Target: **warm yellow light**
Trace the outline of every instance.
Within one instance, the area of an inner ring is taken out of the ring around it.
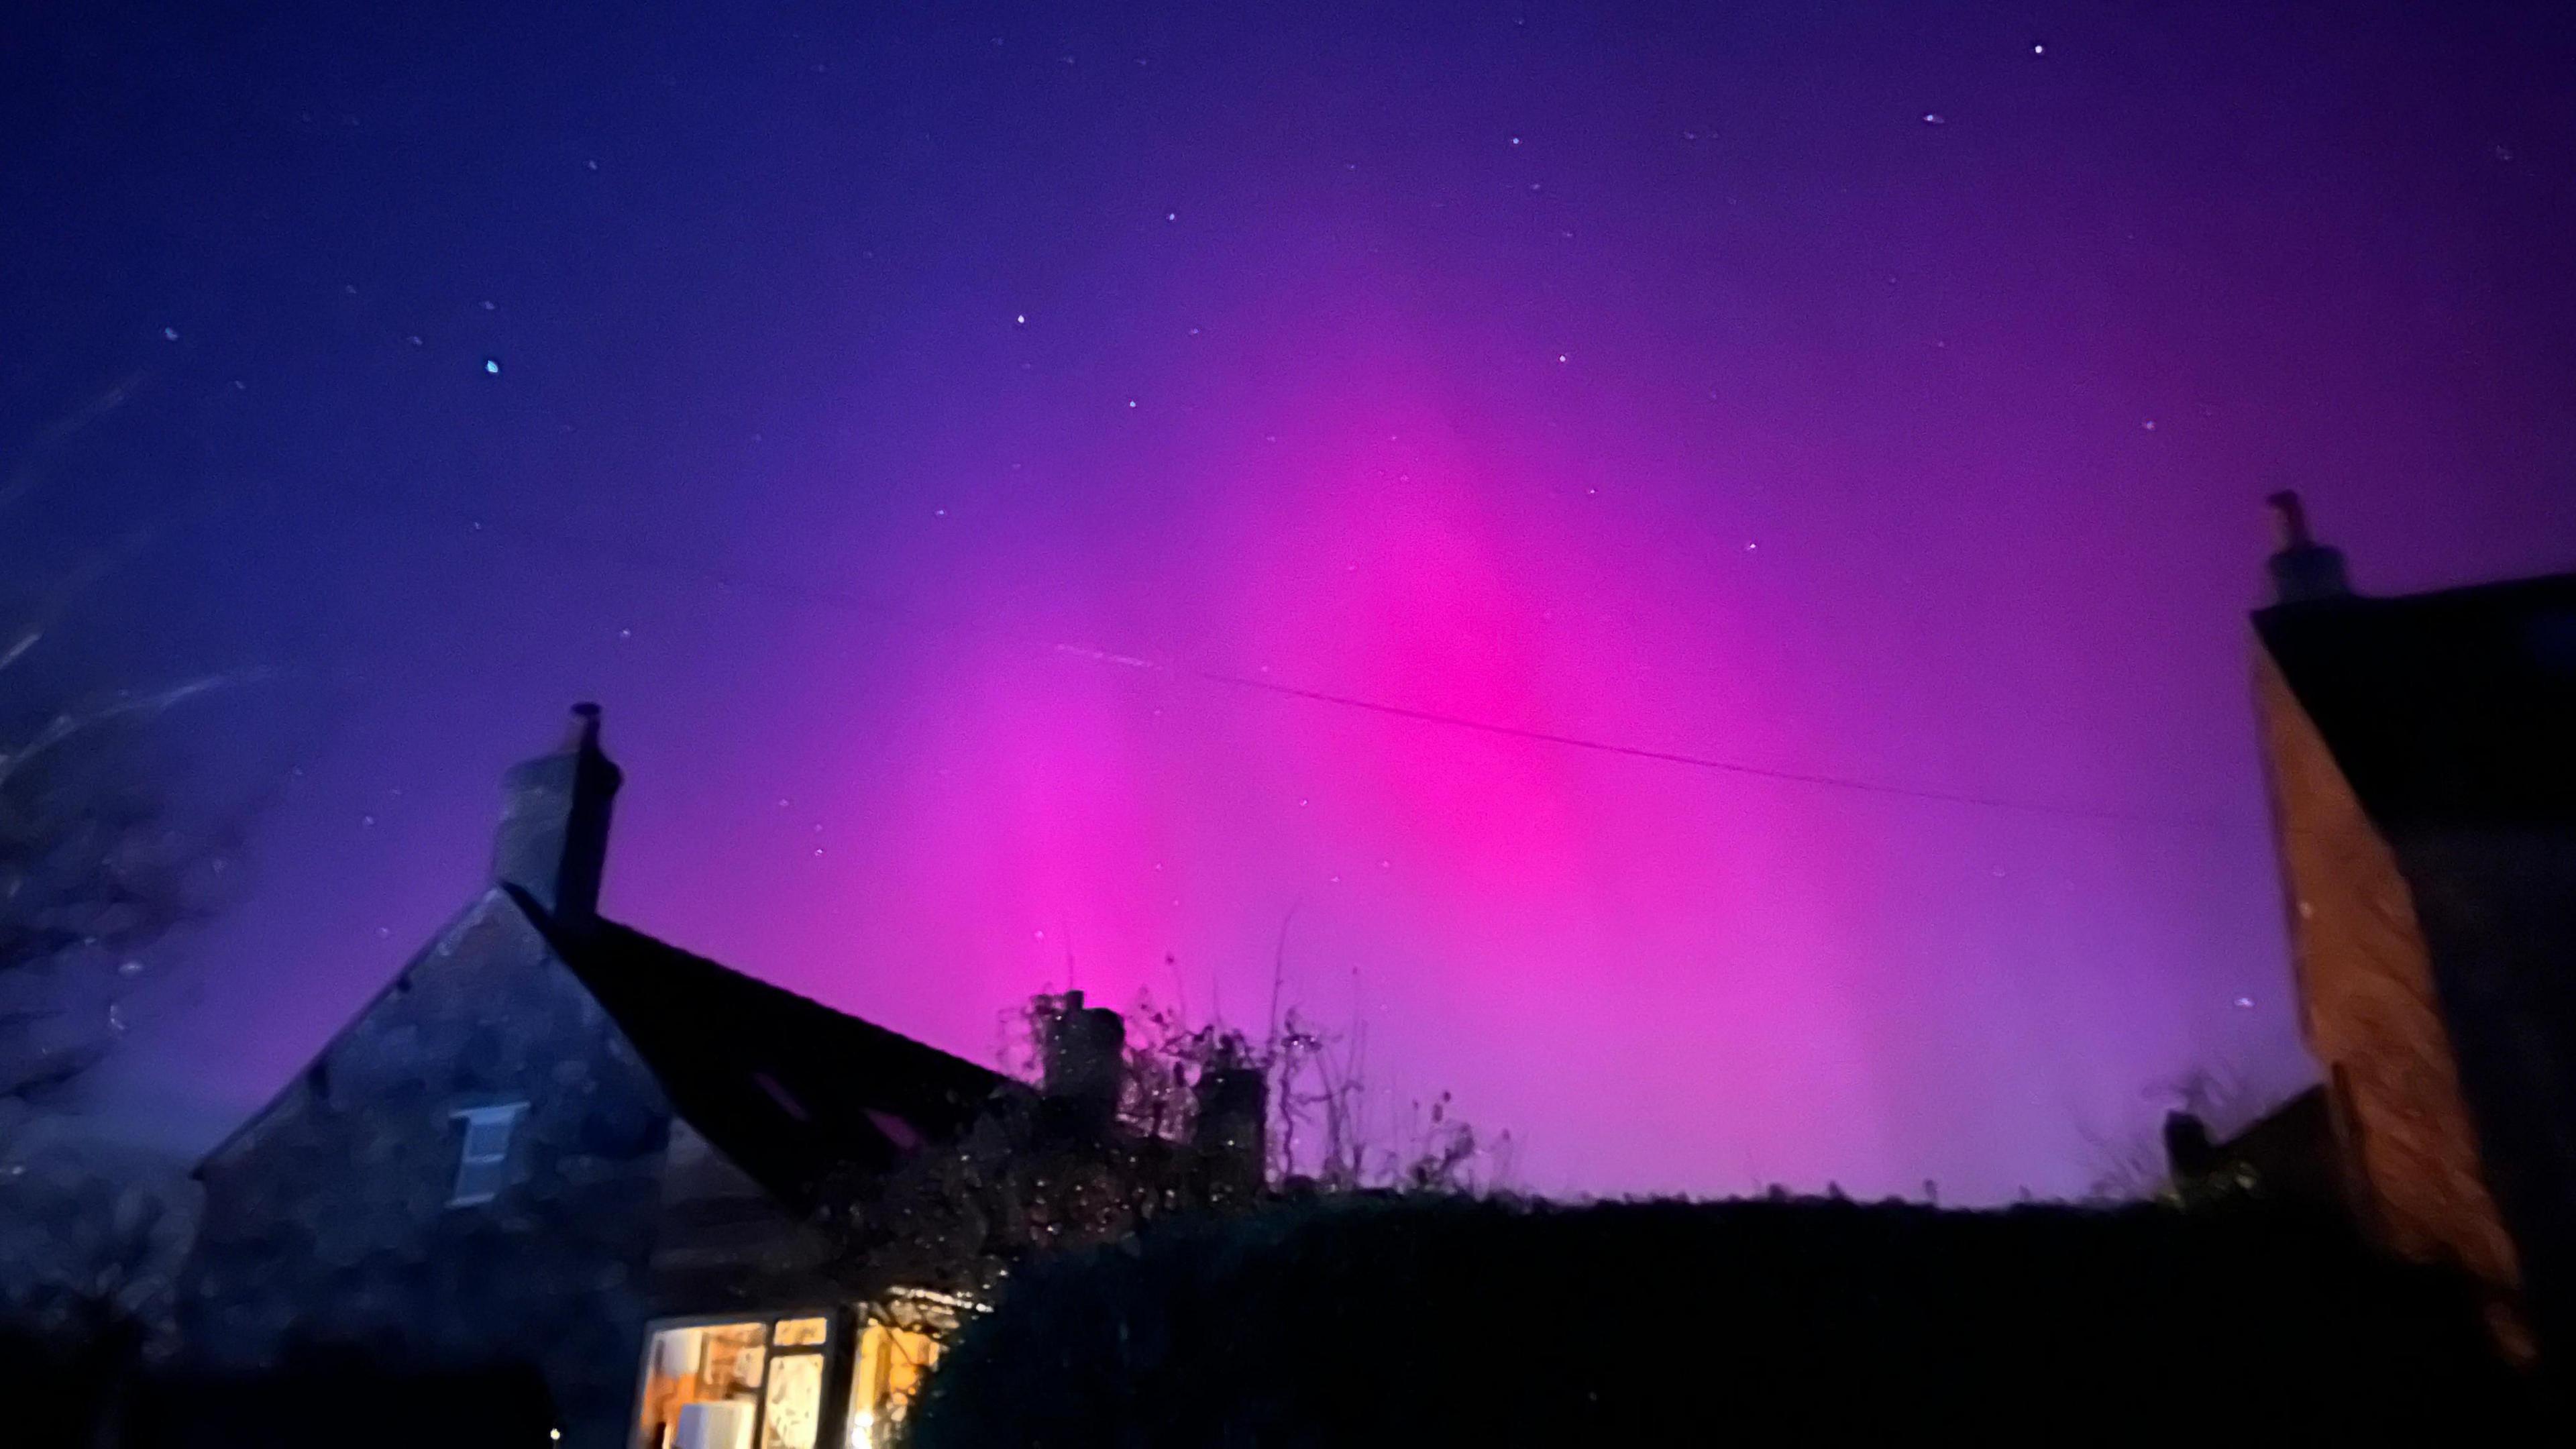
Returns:
[[[773,1336],[773,1345],[779,1347],[792,1347],[824,1344],[828,1331],[828,1319],[821,1317],[781,1320],[776,1326]]]

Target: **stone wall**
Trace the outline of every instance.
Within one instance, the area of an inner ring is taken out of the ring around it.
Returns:
[[[190,1365],[201,1373],[258,1375],[333,1354],[358,1354],[382,1369],[442,1374],[520,1362],[542,1370],[573,1449],[622,1446],[638,1355],[670,1107],[629,1044],[505,892],[494,890],[461,915],[280,1098],[205,1163],[203,1227],[181,1287],[180,1324]],[[459,1109],[526,1102],[511,1138],[504,1183],[490,1202],[451,1207],[463,1132]]]

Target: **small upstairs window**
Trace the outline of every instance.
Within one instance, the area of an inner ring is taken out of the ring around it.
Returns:
[[[491,1202],[506,1181],[508,1156],[517,1121],[527,1112],[525,1101],[459,1110],[451,1118],[463,1124],[458,1168],[449,1205],[454,1208]]]

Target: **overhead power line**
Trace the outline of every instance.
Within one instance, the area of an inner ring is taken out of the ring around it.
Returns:
[[[1662,749],[1500,722],[1186,664],[1165,664],[1137,655],[1060,643],[1051,651],[1061,655],[1438,727],[1744,777],[1883,797],[1909,799],[2039,816],[2175,829],[2216,830],[2259,827],[2263,822],[2249,817],[2168,815],[1916,786],[1859,776],[1792,769],[1688,752]],[[908,600],[813,585],[744,570],[717,568],[591,537],[482,513],[456,511],[444,517],[479,531],[494,531],[636,572],[665,577],[683,577],[735,593],[765,596],[793,606],[895,618],[942,627],[972,628],[970,621],[928,610]]]
[[[1166,666],[1139,657],[1060,643],[1057,652],[1098,662],[1195,678],[1221,685],[1501,737],[1762,779],[1880,795],[2044,815],[2161,826],[2218,828],[2259,823],[2215,817],[2166,816],[1918,787],[1851,776],[1786,769],[1704,755],[1646,747],[1482,719],[1294,685],[1268,679],[1190,666]]]

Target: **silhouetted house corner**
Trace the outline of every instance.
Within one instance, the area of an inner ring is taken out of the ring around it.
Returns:
[[[2283,547],[2270,561],[2275,601],[2255,613],[2255,691],[2306,1042],[2323,1069],[2325,1098],[2354,1211],[2386,1244],[2411,1257],[2457,1263],[2486,1285],[2506,1337],[2555,1363],[2576,1352],[2576,899],[2576,573],[2379,599],[2352,593],[2339,556],[2312,541],[2294,497],[2285,498]]]

